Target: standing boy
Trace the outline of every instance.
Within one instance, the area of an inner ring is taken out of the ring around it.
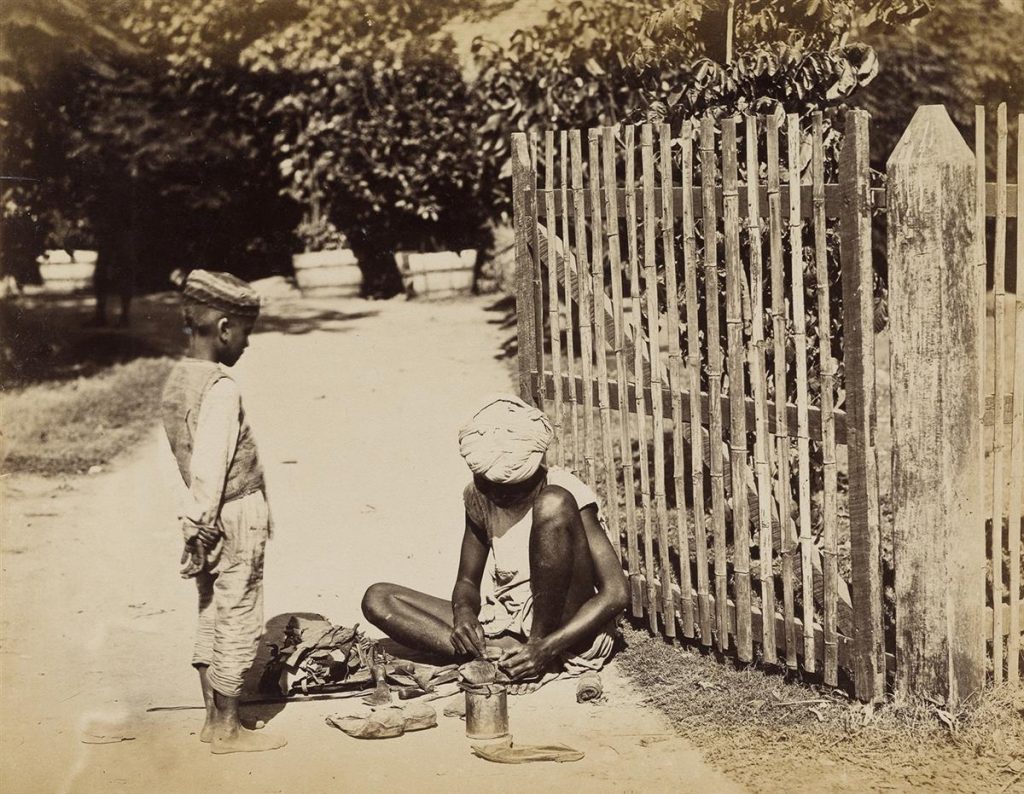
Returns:
[[[263,627],[263,552],[271,530],[261,465],[236,384],[223,368],[234,366],[246,348],[260,308],[259,297],[247,283],[230,274],[195,270],[187,277],[183,290],[183,313],[189,340],[187,357],[174,365],[162,397],[164,426],[180,472],[188,491],[182,511],[182,527],[186,545],[182,575],[196,578],[199,596],[199,623],[193,661],[200,677],[207,717],[199,738],[211,745],[211,753],[255,752],[281,748],[287,741],[264,731],[251,731],[241,727],[238,711],[243,675],[252,666]]]

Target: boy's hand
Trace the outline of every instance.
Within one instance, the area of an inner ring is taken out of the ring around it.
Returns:
[[[218,528],[199,525],[197,537],[200,545],[204,547],[206,551],[212,550],[218,541],[222,533]]]
[[[180,573],[182,578],[192,578],[199,574],[206,566],[206,549],[202,543],[196,542],[185,544],[181,560],[182,567]]]
[[[208,550],[212,550],[222,534],[220,528],[215,525],[210,525],[200,524],[184,517],[182,520],[182,529],[184,541],[188,545],[199,542]]]

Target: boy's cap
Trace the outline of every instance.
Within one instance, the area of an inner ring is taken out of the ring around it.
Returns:
[[[184,283],[183,294],[186,298],[205,304],[230,314],[253,317],[258,316],[260,309],[260,298],[258,293],[246,282],[230,273],[222,272],[214,272],[197,269],[190,272]]]

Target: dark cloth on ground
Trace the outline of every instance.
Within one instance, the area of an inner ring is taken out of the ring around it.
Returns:
[[[324,618],[311,619],[293,616],[287,624],[280,645],[271,645],[272,656],[261,675],[261,692],[274,695],[315,694],[345,690],[373,691],[380,682],[382,692],[394,690],[404,699],[437,693],[439,687],[457,680],[459,674],[455,665],[438,666],[416,663],[392,657],[377,642],[366,637],[357,627],[336,626]]]

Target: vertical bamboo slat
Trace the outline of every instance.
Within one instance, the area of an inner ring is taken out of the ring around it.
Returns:
[[[747,448],[745,398],[743,291],[744,272],[740,257],[737,132],[737,118],[722,119],[722,182],[724,239],[726,270],[726,324],[727,332],[729,395],[731,400],[729,442],[731,468],[734,572],[735,576],[736,630],[737,653],[741,661],[751,661],[753,657],[751,626],[750,535],[749,508],[744,488],[747,481]]]
[[[854,649],[853,665],[856,696],[863,701],[876,702],[884,696],[886,667],[884,652],[881,541],[876,420],[876,364],[874,340],[874,315],[872,243],[871,239],[872,215],[869,156],[869,116],[865,110],[848,110],[845,115],[845,127],[839,165],[842,200],[841,212],[843,335],[847,397],[847,446],[849,481],[848,497]]]
[[[537,191],[538,185],[537,172],[540,147],[538,130],[531,130],[529,134],[532,169],[530,186],[534,197],[531,206],[530,226],[532,235],[534,256],[533,285],[536,335],[535,340],[535,363],[541,380],[545,371],[543,290],[540,236],[538,221],[538,208]],[[533,395],[535,405],[543,410],[544,396],[544,388],[536,388]]]
[[[615,128],[605,127],[603,134],[603,184],[606,203],[605,217],[609,219],[606,228],[613,310],[616,381],[619,398],[620,462],[624,487],[626,534],[628,550],[627,561],[630,580],[632,615],[637,618],[643,615],[642,594],[637,586],[639,572],[638,537],[635,498],[635,481],[633,468],[628,395],[627,363],[625,359],[625,325],[623,303],[621,244],[619,233],[615,139]]]
[[[515,244],[516,276],[517,339],[519,352],[519,394],[523,400],[533,401],[532,373],[536,365],[534,358],[536,349],[535,338],[537,331],[533,306],[533,263],[529,243],[532,233],[529,224],[534,213],[530,205],[534,199],[527,192],[533,182],[528,141],[526,133],[514,133],[512,140],[513,197]]]
[[[773,360],[776,425],[777,501],[782,537],[781,545],[786,663],[789,668],[795,669],[797,665],[794,592],[794,556],[796,543],[791,518],[790,445],[788,436],[786,336],[786,312],[779,163],[779,125],[776,117],[769,115],[766,136],[770,247],[771,288],[774,353]]]
[[[677,274],[676,270],[673,192],[674,187],[671,126],[664,123],[659,133],[662,200],[662,244],[665,270],[666,300],[666,320],[668,351],[668,379],[671,396],[673,455],[676,540],[680,563],[678,573],[681,595],[681,619],[684,637],[694,637],[694,615],[688,526],[685,499],[686,468],[682,413],[682,392],[684,388],[680,336],[680,319]]]
[[[657,632],[657,593],[655,589],[655,567],[653,547],[654,521],[652,506],[650,476],[648,465],[648,440],[646,416],[644,401],[643,332],[637,226],[635,167],[635,128],[629,125],[625,129],[625,193],[631,290],[631,317],[634,329],[634,382],[641,488],[641,503],[644,515],[643,528],[644,567],[646,579],[649,627],[652,632]]]
[[[653,136],[652,124],[642,126],[641,139],[644,224],[644,263],[650,369],[654,470],[653,497],[658,544],[659,571],[662,594],[664,633],[669,637],[675,637],[675,608],[670,561],[665,483],[664,417],[662,391],[662,374],[664,370],[660,353],[660,315],[658,301],[657,255],[657,225]]]
[[[806,318],[804,303],[804,284],[802,230],[803,226],[800,203],[800,149],[801,137],[798,114],[789,114],[787,132],[790,211],[789,228],[793,329],[796,369],[799,521],[801,557],[804,647],[804,668],[809,672],[815,672],[813,572],[811,560],[812,545],[810,505],[810,471]]]
[[[815,265],[819,330],[820,407],[822,443],[823,478],[822,521],[824,600],[823,607],[824,681],[831,686],[838,685],[838,648],[837,625],[838,565],[837,512],[837,468],[833,395],[835,372],[831,351],[830,334],[831,325],[829,280],[827,267],[823,125],[822,115],[820,111],[813,114],[812,147],[812,191]]]
[[[1019,666],[1021,631],[1020,611],[1022,516],[1024,493],[1024,282],[1024,172],[1024,114],[1019,114],[1017,120],[1017,157],[1016,180],[1017,184],[1015,337],[1013,393],[1011,421],[1012,480],[1009,513],[1009,601],[1010,613],[1007,652],[1007,680],[1014,683],[1020,680]]]
[[[609,336],[607,330],[608,314],[602,309],[595,309],[595,345],[598,385],[598,408],[601,420],[604,481],[608,518],[613,535],[611,539],[616,553],[621,558],[619,511],[614,459],[608,373],[608,346]],[[608,216],[602,220],[600,148],[600,130],[592,129],[588,135],[593,234],[593,249],[592,266],[595,306],[603,306],[606,296],[604,280],[604,258],[603,244],[605,224],[617,223],[617,219]]]
[[[585,193],[583,181],[581,132],[573,129],[570,134],[572,182],[574,197],[579,315],[581,354],[581,371],[583,383],[583,450],[585,466],[580,468],[580,473],[591,484],[595,484],[594,438],[592,374],[593,350],[593,312],[591,302],[592,292],[587,245],[585,211]]]
[[[687,378],[690,395],[691,437],[691,468],[693,503],[695,553],[697,569],[697,599],[701,643],[707,647],[712,640],[709,575],[707,553],[707,531],[705,509],[703,449],[701,413],[701,356],[696,272],[698,268],[693,205],[693,126],[691,121],[684,120],[681,131],[682,165],[684,259],[684,287],[686,298]]]
[[[1004,493],[1004,422],[1005,318],[1005,275],[1007,208],[1006,192],[1007,176],[1007,109],[1005,103],[1000,103],[997,110],[996,210],[993,264],[994,332],[993,363],[994,397],[993,405],[992,490],[992,554],[993,652],[993,677],[995,685],[1003,681],[1003,625],[1002,614],[1003,592],[1002,552]]]
[[[757,117],[746,116],[747,224],[749,236],[751,315],[750,372],[755,408],[754,463],[758,495],[758,529],[760,564],[763,657],[767,664],[776,663],[775,607],[773,561],[771,473],[767,394],[767,377],[765,363],[764,300],[758,147]]]
[[[548,450],[559,466],[564,463],[564,443],[562,427],[562,383],[561,372],[560,315],[558,289],[556,239],[557,239],[554,188],[555,139],[553,131],[549,130],[545,132],[545,215],[548,239],[547,252],[548,297],[551,359],[551,367],[554,389],[554,403],[550,415],[554,431],[553,450]]]
[[[991,352],[987,350],[987,331],[988,323],[986,301],[987,285],[986,206],[986,161],[985,152],[986,120],[985,107],[980,105],[975,107],[975,149],[976,229],[976,280],[978,284],[979,306],[978,305],[980,336],[978,343],[981,363],[978,378],[978,421],[982,440],[978,464],[979,480],[978,485],[979,493],[985,494],[988,486],[985,455],[989,434],[986,425],[986,416],[989,411],[990,386],[986,371],[986,361]],[[984,517],[977,531],[984,533]]]
[[[717,257],[717,232],[715,131],[714,119],[707,117],[701,121],[700,151],[704,244],[705,300],[707,323],[710,470],[712,494],[717,642],[718,650],[723,651],[729,648],[727,580],[727,557],[723,455],[723,433],[721,403],[721,392],[723,371],[720,335],[719,284]]]
[[[580,465],[581,455],[581,443],[575,384],[576,365],[575,360],[575,328],[573,309],[573,290],[571,269],[568,265],[572,249],[569,211],[568,166],[569,162],[568,139],[568,132],[563,130],[559,134],[560,152],[560,191],[562,215],[562,248],[565,253],[566,265],[563,270],[563,292],[565,299],[568,327],[566,337],[566,367],[570,385],[568,396],[568,408],[572,442],[571,467],[578,472],[583,471]],[[569,444],[562,444],[563,457],[568,467],[569,453]]]

